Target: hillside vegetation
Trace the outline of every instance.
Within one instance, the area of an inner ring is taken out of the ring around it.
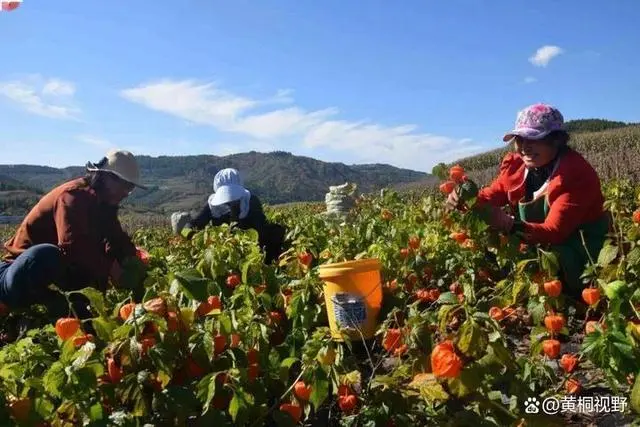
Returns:
[[[584,156],[594,167],[602,180],[607,181],[619,178],[628,178],[636,182],[640,179],[640,126],[636,125],[596,132],[585,132],[571,133],[571,140],[569,145]],[[512,145],[505,145],[504,147],[477,155],[461,159],[454,163],[459,164],[464,167],[470,177],[479,183],[487,184],[495,177],[502,159],[507,152],[514,149]]]
[[[357,183],[361,191],[370,192],[398,183],[415,181],[424,178],[427,174],[382,164],[360,165],[349,165],[325,162],[284,152],[260,153],[252,152],[220,157],[211,155],[183,156],[138,157],[143,181],[150,188],[146,190],[136,189],[124,205],[131,209],[144,212],[167,213],[178,210],[188,210],[198,208],[212,191],[213,178],[220,169],[231,167],[240,170],[244,177],[246,186],[266,203],[271,204],[323,200],[329,186],[350,182]],[[80,167],[56,168],[27,165],[0,165],[0,182],[20,182],[24,187],[33,190],[10,201],[3,198],[0,202],[0,212],[23,209],[25,213],[34,200],[42,193],[65,181],[83,174],[85,170]]]

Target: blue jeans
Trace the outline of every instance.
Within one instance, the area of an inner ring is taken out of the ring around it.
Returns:
[[[63,260],[62,253],[56,245],[48,244],[38,244],[27,249],[11,263],[5,262],[0,262],[0,301],[12,308],[27,308],[33,304],[44,304],[48,309],[50,314],[57,317],[69,315],[68,305],[63,295],[48,288],[49,284],[55,284],[61,289],[66,288],[62,282]],[[90,313],[86,308],[86,299],[81,295],[74,294],[71,299],[79,317],[84,318],[90,317]]]

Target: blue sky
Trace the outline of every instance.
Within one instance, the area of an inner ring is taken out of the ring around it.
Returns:
[[[397,2],[379,0],[225,1],[204,0],[110,2],[78,0],[57,1],[25,0],[17,10],[0,13],[0,164],[21,163],[67,166],[98,160],[112,146],[151,155],[204,154],[223,155],[236,152],[284,150],[325,160],[352,163],[384,163],[429,172],[434,164],[500,146],[502,134],[511,128],[518,110],[536,101],[557,105],[567,119],[594,117],[640,122],[640,26],[640,3],[636,0],[597,1],[417,0]]]

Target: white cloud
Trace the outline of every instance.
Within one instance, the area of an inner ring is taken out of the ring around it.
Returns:
[[[535,77],[527,76],[529,77],[525,77],[524,82],[526,84],[531,84],[537,82],[537,79]]]
[[[75,87],[72,83],[57,79],[52,79],[44,80],[38,76],[33,76],[22,80],[0,81],[0,95],[8,99],[22,108],[27,111],[41,116],[58,119],[76,119],[80,111],[73,103],[73,96],[75,93]]]
[[[555,57],[565,52],[563,49],[557,46],[553,45],[546,45],[539,48],[534,55],[529,58],[529,61],[534,65],[540,67],[546,67],[551,60]]]
[[[197,84],[192,81],[177,81],[165,80],[129,89],[123,90],[120,95],[129,100],[144,105],[153,110],[165,112],[198,124],[209,125],[226,129],[233,125],[235,120],[238,115],[250,108],[256,106],[256,101],[234,95],[216,88],[213,83],[205,84]]]
[[[73,83],[57,79],[49,79],[42,90],[43,95],[64,96],[74,96],[76,89]]]
[[[465,139],[457,139],[420,132],[416,125],[389,126],[369,121],[347,121],[338,118],[339,110],[333,107],[312,111],[308,111],[294,104],[291,91],[281,91],[266,100],[259,100],[235,94],[221,89],[214,83],[198,83],[192,80],[177,81],[163,80],[123,90],[121,94],[124,98],[157,111],[163,112],[196,124],[212,126],[217,130],[251,137],[255,142],[250,143],[264,151],[264,147],[293,151],[305,149],[313,154],[326,149],[346,154],[360,162],[390,163],[398,166],[427,171],[439,161],[454,160],[458,156],[478,151],[480,147]],[[291,105],[285,108],[267,107],[277,99],[283,99]],[[236,149],[234,145],[221,147],[225,154]],[[246,144],[240,151],[250,151]]]

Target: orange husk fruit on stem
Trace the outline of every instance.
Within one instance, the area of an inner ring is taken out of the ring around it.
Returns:
[[[304,381],[299,381],[295,384],[294,389],[294,393],[296,397],[302,401],[306,402],[309,401],[311,393],[312,393],[312,388],[310,385],[306,385]]]
[[[95,337],[91,334],[83,334],[85,335],[80,335],[73,338],[73,343],[75,347],[79,347],[84,345],[87,342],[93,342]]]
[[[222,309],[222,304],[220,298],[217,296],[209,296],[205,302],[200,303],[195,313],[198,317],[203,316],[215,309]]]
[[[389,329],[386,333],[383,339],[383,346],[386,351],[391,352],[399,348],[403,343],[402,333],[400,329]]]
[[[150,261],[150,255],[147,251],[142,248],[138,247],[136,247],[136,256],[140,261],[146,265],[149,265]]]
[[[122,369],[113,358],[107,358],[107,371],[109,379],[113,383],[118,383],[122,379],[123,375],[123,371]]]
[[[413,236],[409,238],[408,245],[411,249],[418,249],[420,246],[420,241],[419,237],[415,236]]]
[[[463,167],[459,165],[454,165],[456,166],[451,167],[449,171],[449,179],[454,182],[459,183],[463,182],[463,179],[465,175],[465,171]]]
[[[552,297],[557,297],[561,294],[562,290],[562,284],[560,280],[551,280],[553,281],[548,281],[544,283],[544,290],[546,294]]]
[[[543,350],[544,354],[551,358],[557,358],[560,352],[561,346],[560,342],[558,340],[552,339],[548,339],[544,341],[543,342]]]
[[[570,378],[565,384],[565,390],[570,394],[576,394],[580,392],[581,388],[581,383],[577,380],[573,378]]]
[[[296,424],[299,422],[302,416],[302,409],[299,405],[295,404],[287,403],[285,403],[280,405],[280,411],[288,413],[293,419]]]
[[[70,338],[76,334],[80,328],[80,321],[76,318],[61,318],[56,321],[55,329],[58,336],[64,341]]]
[[[547,329],[553,333],[559,332],[565,325],[565,321],[564,317],[560,314],[550,314],[545,317],[544,322]]]
[[[585,303],[589,305],[593,305],[597,303],[600,299],[601,296],[598,288],[587,288],[582,291],[582,297]]]
[[[349,394],[338,397],[338,405],[341,410],[344,414],[349,415],[355,411],[358,401],[357,396],[353,394]]]
[[[307,267],[309,267],[311,263],[313,258],[312,254],[306,251],[305,252],[301,252],[298,256],[298,258],[301,264]]]
[[[458,377],[463,366],[463,363],[460,357],[456,354],[454,345],[450,340],[446,340],[435,346],[431,354],[431,365],[433,374],[437,377],[452,378]]]
[[[129,304],[125,304],[120,308],[119,313],[120,318],[124,321],[126,321],[131,315],[137,304],[133,303],[127,303]]]
[[[495,306],[490,308],[489,312],[489,316],[493,319],[497,321],[503,320],[504,316],[504,311],[499,307]]]
[[[450,194],[455,188],[455,182],[451,181],[446,181],[439,186],[440,191],[445,194]]]
[[[569,354],[567,353],[562,356],[560,360],[560,366],[566,371],[564,372],[570,373],[574,371],[578,363],[578,359],[575,355]]]
[[[469,237],[466,232],[455,232],[450,234],[450,238],[451,238],[459,244],[461,244],[465,242]]]

